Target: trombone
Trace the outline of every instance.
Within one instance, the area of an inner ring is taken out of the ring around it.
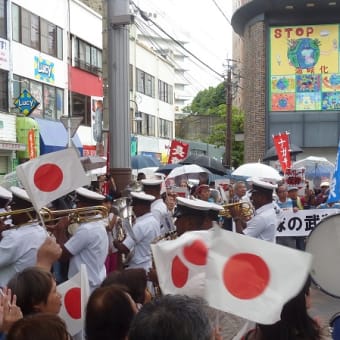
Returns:
[[[69,217],[70,224],[78,224],[83,223],[90,222],[103,219],[108,216],[108,209],[104,206],[99,206],[85,207],[68,209],[62,210],[52,210],[45,207],[41,209],[39,213],[44,223],[52,223],[56,224],[60,220],[65,217]],[[36,212],[33,206],[29,208],[21,209],[11,211],[1,212],[0,215],[0,219],[15,215]],[[21,226],[9,226],[9,228],[17,228]]]

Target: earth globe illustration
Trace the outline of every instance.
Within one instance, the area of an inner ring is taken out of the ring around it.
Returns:
[[[313,68],[317,63],[319,59],[320,55],[320,42],[318,39],[304,38],[299,39],[292,39],[288,41],[289,48],[288,46],[287,56],[289,60],[290,64],[296,68],[305,69]]]

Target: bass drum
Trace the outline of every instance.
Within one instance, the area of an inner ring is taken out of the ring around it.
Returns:
[[[319,223],[309,236],[306,243],[306,251],[312,254],[313,258],[311,272],[311,276],[314,282],[322,291],[331,296],[338,298],[340,298],[340,228],[340,213],[326,218]]]

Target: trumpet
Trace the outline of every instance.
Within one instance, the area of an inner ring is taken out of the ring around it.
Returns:
[[[247,220],[251,219],[254,214],[254,209],[252,205],[248,202],[235,202],[237,203],[226,204],[222,206],[224,208],[220,211],[219,216],[230,218],[233,217],[232,213],[232,209],[234,209],[235,213],[235,215],[237,215]]]

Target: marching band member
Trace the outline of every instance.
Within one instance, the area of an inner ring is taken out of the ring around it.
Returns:
[[[37,256],[37,252],[39,248],[44,242],[48,235],[45,229],[39,225],[38,221],[34,220],[36,215],[29,197],[26,191],[18,187],[11,186],[10,190],[13,196],[11,204],[12,210],[17,211],[28,208],[32,208],[32,212],[14,213],[11,216],[14,227],[2,232],[2,238],[0,242],[0,286],[5,286],[10,278],[27,267],[33,266],[36,264]]]
[[[98,287],[106,276],[105,262],[108,252],[108,238],[104,219],[97,219],[93,221],[85,221],[80,223],[73,236],[68,239],[67,232],[68,223],[58,223],[54,231],[57,241],[61,246],[63,250],[60,260],[65,261],[69,260],[68,278],[72,277],[80,271],[81,264],[85,264],[87,268],[89,282],[91,291]],[[76,191],[76,198],[77,208],[96,206],[101,205],[105,198],[102,194],[96,193],[85,188],[78,188]]]
[[[213,225],[213,221],[218,222],[218,212],[223,209],[223,207],[214,203],[209,202],[197,199],[190,199],[181,197],[177,197],[177,206],[175,210],[174,216],[177,220],[175,222],[178,236],[182,235],[185,231],[202,230],[210,229]]]
[[[132,257],[128,264],[128,268],[144,268],[147,272],[152,266],[152,257],[150,244],[157,238],[160,236],[160,228],[159,223],[151,212],[150,207],[155,198],[154,196],[146,194],[143,192],[131,192],[133,209],[136,216],[136,221],[132,229],[133,235],[128,234],[124,241],[114,240],[114,245],[118,250],[118,251],[127,255],[132,251]]]
[[[273,191],[277,186],[267,182],[257,179],[253,179],[252,189],[250,190],[252,203],[255,209],[255,214],[249,221],[245,221],[241,216],[241,212],[232,208],[231,210],[236,227],[237,232],[256,238],[276,243],[277,218],[273,202]]]

